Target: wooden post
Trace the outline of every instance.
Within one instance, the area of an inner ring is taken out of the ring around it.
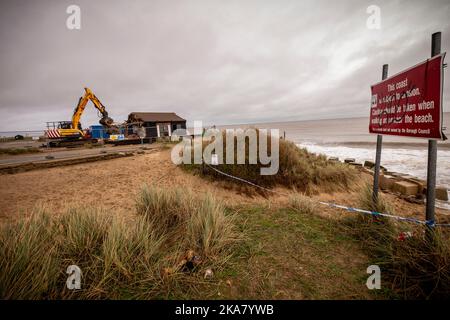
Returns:
[[[437,150],[437,140],[428,140],[428,152],[427,175],[427,181],[426,204],[426,219],[429,223],[429,230],[433,228],[435,219],[435,196],[436,174]],[[441,32],[437,32],[432,35],[431,50],[431,57],[440,54],[441,50]]]
[[[382,135],[377,135],[376,155],[374,173],[373,193],[372,197],[373,205],[373,209],[374,207],[375,209],[378,202],[378,198],[379,182],[381,155],[382,147]],[[384,64],[382,70],[382,80],[386,79],[388,75],[388,64]]]

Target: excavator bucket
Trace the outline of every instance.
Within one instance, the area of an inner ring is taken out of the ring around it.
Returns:
[[[99,120],[99,123],[106,127],[107,128],[106,131],[108,134],[118,134],[120,133],[120,129],[115,125],[114,124],[114,120],[106,115]]]
[[[99,123],[107,127],[113,126],[112,125],[114,122],[115,121],[111,118],[107,116],[103,117],[99,120]]]

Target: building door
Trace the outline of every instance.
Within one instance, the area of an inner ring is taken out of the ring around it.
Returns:
[[[157,123],[158,138],[159,137],[166,137],[171,136],[171,132],[170,123]]]

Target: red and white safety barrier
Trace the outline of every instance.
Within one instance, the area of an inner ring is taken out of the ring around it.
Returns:
[[[55,129],[50,129],[52,130],[46,130],[45,133],[46,137],[49,138],[60,138],[61,136],[59,130]]]

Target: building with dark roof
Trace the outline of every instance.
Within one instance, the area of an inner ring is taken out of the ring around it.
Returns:
[[[128,122],[128,133],[130,134],[135,133],[137,127],[145,127],[146,138],[170,137],[176,129],[186,129],[186,120],[182,118],[175,113],[163,112],[133,112],[129,114],[127,122]]]

